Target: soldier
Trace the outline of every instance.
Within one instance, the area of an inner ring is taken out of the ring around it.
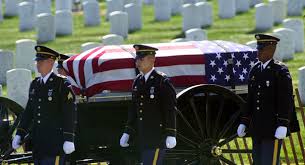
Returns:
[[[253,162],[257,165],[271,165],[279,164],[280,149],[282,143],[282,139],[289,135],[289,130],[290,116],[293,109],[293,93],[292,80],[288,69],[284,64],[273,59],[273,56],[276,49],[276,45],[281,40],[273,36],[262,34],[256,34],[258,55],[259,62],[252,68],[249,74],[248,90],[247,109],[241,116],[241,123],[236,131],[239,137],[245,136],[246,132],[246,128],[249,128],[249,132],[252,138],[253,144]]]
[[[174,148],[176,145],[176,95],[174,87],[164,73],[156,71],[154,67],[155,57],[156,51],[159,49],[143,45],[134,45],[136,52],[136,66],[141,73],[137,75],[132,87],[132,105],[128,112],[128,120],[123,134],[120,140],[120,145],[127,148],[130,134],[137,132],[141,154],[141,162],[145,165],[161,165],[165,151],[164,148]]]
[[[35,59],[37,62],[37,69],[41,76],[34,79],[30,85],[29,94],[29,98],[25,110],[22,115],[20,123],[17,129],[17,133],[12,142],[12,147],[15,149],[19,148],[21,140],[30,132],[31,133],[33,148],[32,147],[34,161],[34,165],[64,164],[65,154],[70,154],[75,150],[74,143],[74,128],[75,106],[75,96],[64,79],[64,78],[53,73],[52,70],[54,63],[60,54],[53,50],[43,46],[36,46],[35,49],[37,53]]]
[[[69,57],[69,56],[62,54],[60,54],[58,60],[57,70],[58,74],[59,74],[66,77],[67,75],[67,74],[64,68],[63,67],[63,61],[67,60]]]

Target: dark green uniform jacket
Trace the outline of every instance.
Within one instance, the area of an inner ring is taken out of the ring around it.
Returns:
[[[163,148],[165,144],[165,138],[168,136],[176,136],[176,94],[174,88],[167,77],[163,74],[153,70],[146,82],[144,80],[144,76],[138,75],[133,84],[132,93],[132,105],[129,110],[128,117],[128,121],[126,127],[125,132],[129,134],[136,132],[138,136],[141,149]]]
[[[63,145],[64,141],[69,141],[74,142],[74,125],[76,112],[75,105],[75,97],[70,87],[70,83],[64,78],[54,74],[52,72],[50,76],[45,84],[41,83],[40,78],[33,80],[30,86],[29,93],[29,99],[28,101],[16,134],[20,135],[23,138],[30,130],[28,129],[32,128],[31,134],[33,147],[33,154],[35,158],[41,158],[47,156],[55,156],[64,153],[63,149]]]

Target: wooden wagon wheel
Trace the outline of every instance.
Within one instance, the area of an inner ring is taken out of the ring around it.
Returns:
[[[20,120],[21,113],[23,112],[24,108],[22,107],[17,103],[5,97],[0,97],[0,155],[4,154],[9,148],[11,144],[11,142],[12,136],[18,125]]]
[[[177,147],[168,151],[165,158],[168,159],[180,159],[180,161],[175,164],[180,164],[191,165],[195,164],[216,165],[223,163],[230,164],[235,164],[230,159],[225,158],[223,154],[230,153],[248,153],[252,151],[250,150],[230,149],[224,148],[226,144],[233,140],[237,137],[236,132],[239,116],[245,105],[245,101],[238,95],[226,88],[216,85],[209,85],[204,84],[193,86],[184,90],[177,95],[178,106],[177,123]]]

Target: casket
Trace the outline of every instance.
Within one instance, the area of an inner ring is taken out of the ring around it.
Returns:
[[[166,74],[176,88],[184,88],[199,84],[217,84],[223,86],[238,86],[247,84],[248,74],[250,69],[257,61],[257,50],[245,45],[219,40],[213,41],[198,41],[174,43],[167,43],[145,44],[159,49],[156,55],[155,69]],[[135,59],[135,51],[131,45],[113,45],[111,46],[105,46],[97,47],[74,56],[65,61],[63,65],[68,73],[68,78],[76,94],[91,97],[104,91],[111,92],[130,92],[133,81],[136,76]]]

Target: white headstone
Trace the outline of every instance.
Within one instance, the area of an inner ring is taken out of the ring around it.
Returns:
[[[171,12],[172,15],[181,14],[182,10],[183,0],[170,0]]]
[[[177,38],[173,40],[172,39],[171,43],[182,42],[188,42],[189,40],[185,38]]]
[[[154,0],[154,10],[155,20],[158,21],[169,21],[171,17],[171,10],[170,1],[168,0]]]
[[[60,11],[56,11],[55,19],[56,31],[56,35],[71,35],[73,31],[73,23],[72,12],[68,10],[58,10]]]
[[[301,100],[303,105],[305,105],[305,66],[302,67],[298,69],[299,78],[298,81],[299,79],[298,85],[298,89],[300,94]]]
[[[124,6],[125,10],[125,11],[128,15],[128,30],[131,31],[137,30],[142,28],[142,7],[138,5],[131,3],[132,4],[128,4]]]
[[[262,3],[262,0],[250,0],[250,6],[255,6],[257,4]]]
[[[56,8],[57,12],[59,10],[65,10],[72,11],[72,0],[56,0],[55,3]]]
[[[124,1],[122,0],[106,0],[107,5],[107,9],[106,18],[108,21],[110,13],[114,12],[115,11],[123,11],[124,7]]]
[[[200,0],[183,0],[183,3],[186,4],[194,4],[198,2]]]
[[[2,85],[0,83],[0,96],[2,96]]]
[[[301,16],[303,12],[303,8],[302,3],[303,5],[303,0],[288,0],[288,15],[291,16]]]
[[[185,34],[186,37],[185,38],[191,41],[198,41],[207,40],[208,36],[207,38],[207,34],[206,30],[199,29],[195,28],[197,29],[191,29],[186,31]]]
[[[6,84],[6,73],[7,71],[12,69],[13,67],[13,53],[9,51],[1,50],[0,48],[0,84]]]
[[[38,14],[45,13],[51,13],[51,0],[35,0],[34,5],[34,12],[37,17]]]
[[[257,41],[255,40],[251,41],[250,41],[245,44],[253,49],[256,49],[257,45]]]
[[[106,35],[102,37],[102,41],[103,45],[122,45],[124,41],[124,38],[121,36],[114,34],[110,34]]]
[[[208,2],[199,2],[195,4],[197,6],[199,18],[198,16],[197,18],[200,24],[200,28],[201,27],[211,26],[213,22],[213,12],[212,5]]]
[[[200,26],[200,22],[193,18],[198,18],[199,16],[199,12],[197,7],[193,4],[184,4],[183,6],[182,13],[183,19],[182,26],[182,30],[185,31],[186,31],[193,28],[201,28]]]
[[[34,59],[36,54],[35,47],[37,45],[36,41],[28,39],[24,39],[16,41],[16,53],[15,62],[16,68],[22,68],[30,70],[34,72],[35,70],[35,65],[33,59]]]
[[[26,105],[28,100],[29,90],[30,85],[32,80],[32,75],[30,70],[24,69],[14,69],[7,71],[7,97],[21,105],[24,109]]]
[[[255,5],[256,13],[255,12],[256,26],[256,30],[259,31],[265,31],[271,29],[273,26],[273,16],[272,9],[271,5],[262,3],[260,4]]]
[[[273,58],[279,61],[283,61],[284,53],[283,49],[285,48],[284,42],[281,42],[281,41],[277,43],[275,53],[274,52]],[[279,38],[282,38],[283,36],[281,34],[277,33],[273,33],[272,36]]]
[[[3,20],[3,15],[2,10],[3,12],[2,7],[2,0],[0,0],[0,24]]]
[[[95,48],[101,46],[101,44],[96,42],[89,42],[82,44],[81,47],[82,52],[89,50],[93,48]]]
[[[23,3],[19,3],[19,30],[21,31],[32,30],[34,27],[34,22],[35,18],[34,11],[34,4],[30,2],[21,2]]]
[[[142,5],[143,1],[141,0],[125,0],[124,2],[124,6],[131,3],[138,5],[142,7]]]
[[[149,5],[153,4],[153,0],[144,0],[144,4]]]
[[[295,31],[295,52],[304,52],[304,23],[302,19],[286,19],[283,21],[283,25],[286,29],[287,28],[291,29]]]
[[[281,46],[280,50],[281,50],[283,54],[282,55],[282,60],[289,60],[293,59],[293,56],[295,52],[295,41],[294,37],[296,32],[290,29],[284,28],[280,28],[278,29],[273,30],[273,33],[277,34],[281,34],[280,40]]]
[[[275,24],[280,24],[284,20],[287,15],[287,9],[285,5],[286,5],[284,0],[270,0],[271,8],[272,6],[273,19]]]
[[[219,17],[225,19],[234,17],[236,14],[236,1],[234,0],[218,0],[218,4],[219,8],[218,9],[218,13]]]
[[[37,30],[37,42],[40,43],[46,42],[50,41],[55,40],[55,35],[56,37],[55,30],[55,23],[54,16],[48,13],[44,13],[37,15],[37,24],[36,22]]]
[[[5,0],[5,6],[4,15],[7,16],[17,16],[18,14],[18,2],[19,4],[18,0]]]
[[[249,10],[250,6],[250,0],[236,0],[236,11],[237,13],[246,12]]]
[[[109,18],[110,24],[110,33],[112,34],[116,34],[121,36],[125,38],[129,37],[128,36],[128,22],[129,22],[128,18],[128,14],[126,12],[116,11],[111,13],[110,14]]]
[[[100,11],[98,2],[93,2],[95,1],[91,2],[86,1],[83,3],[84,17],[84,22],[85,26],[96,26],[100,25],[101,21],[100,15]]]

